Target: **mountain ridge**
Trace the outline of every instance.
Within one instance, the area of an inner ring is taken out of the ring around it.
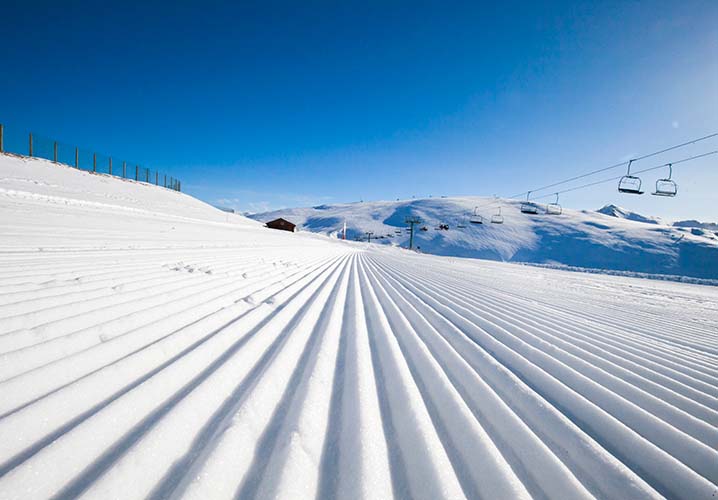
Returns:
[[[347,239],[370,239],[377,243],[408,247],[409,236],[404,219],[409,216],[419,216],[424,222],[414,236],[416,248],[423,252],[442,255],[591,269],[718,279],[718,237],[714,232],[696,227],[673,226],[656,217],[647,217],[613,205],[608,205],[597,211],[564,209],[561,215],[547,215],[545,205],[539,205],[539,215],[529,215],[521,212],[521,202],[515,200],[474,197],[448,197],[390,201],[364,202],[284,209],[249,215],[253,219],[264,222],[280,216],[296,224],[298,229],[340,237],[345,221],[347,225]],[[500,209],[504,220],[504,224],[490,224],[490,218]],[[473,224],[469,221],[474,212],[483,219],[483,224]],[[448,224],[449,230],[439,230],[440,224]]]

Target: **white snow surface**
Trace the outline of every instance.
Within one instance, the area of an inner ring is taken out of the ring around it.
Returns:
[[[659,217],[645,216],[636,212],[628,210],[613,204],[608,204],[596,211],[602,214],[633,221],[651,224],[663,224],[663,220]]]
[[[186,195],[158,187],[78,171],[46,161],[0,157],[0,499],[70,498],[426,498],[715,498],[718,490],[718,287],[562,271],[505,263],[418,254],[387,246],[352,243],[306,233],[275,232],[243,217],[224,213]],[[521,243],[537,237],[518,223],[505,226]],[[511,240],[497,233],[496,238],[508,250]]]
[[[520,211],[521,201],[473,197],[454,197],[354,203],[287,209],[250,215],[254,219],[265,222],[280,216],[296,224],[300,229],[338,237],[346,221],[348,239],[360,238],[366,241],[366,232],[371,231],[377,242],[394,246],[408,247],[409,234],[404,219],[409,215],[421,217],[427,230],[415,233],[415,243],[423,253],[580,268],[678,276],[718,281],[718,234],[709,230],[666,225],[660,219],[645,217],[612,205],[604,207],[599,212],[564,209],[562,215],[547,215],[542,204],[538,215],[528,215]],[[500,203],[504,224],[490,224],[490,217],[496,213]],[[483,224],[471,224],[470,219],[476,206],[484,219]],[[449,231],[436,229],[442,222],[449,225]]]

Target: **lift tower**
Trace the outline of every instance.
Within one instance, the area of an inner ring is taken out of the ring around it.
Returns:
[[[421,223],[422,222],[420,218],[415,216],[409,216],[405,218],[405,222],[410,228],[410,235],[409,250],[413,249],[414,226]]]

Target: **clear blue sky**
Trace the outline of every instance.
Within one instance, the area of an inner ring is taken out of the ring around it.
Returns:
[[[508,195],[718,130],[718,1],[568,2],[536,2],[224,2],[4,2],[0,14],[2,74],[0,78],[0,122],[172,172],[182,179],[184,190],[207,201],[253,210],[323,203],[433,195]],[[657,215],[718,219],[718,156],[676,168],[681,191],[676,199],[618,196],[613,184],[567,195],[562,204],[577,208],[596,208],[610,202]],[[639,165],[643,167],[718,148],[718,139]]]

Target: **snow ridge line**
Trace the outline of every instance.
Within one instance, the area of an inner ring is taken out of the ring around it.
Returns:
[[[649,311],[633,316],[619,308],[611,325],[600,321],[597,306],[584,307],[579,299],[563,300],[548,286],[540,301],[521,291],[518,280],[495,281],[496,268],[475,263],[452,264],[438,259],[337,245],[305,254],[275,248],[262,264],[262,251],[246,248],[218,256],[212,251],[193,252],[192,268],[221,267],[229,274],[180,281],[191,286],[172,285],[174,273],[147,272],[167,259],[159,256],[151,266],[103,276],[94,286],[75,290],[63,307],[85,301],[86,322],[74,327],[65,311],[56,321],[68,324],[56,334],[66,348],[47,362],[42,354],[42,341],[26,347],[26,368],[0,384],[9,401],[0,405],[0,491],[9,498],[52,498],[97,497],[116,490],[129,498],[301,498],[404,498],[520,498],[561,496],[642,498],[661,495],[688,498],[710,497],[718,480],[715,425],[717,410],[711,352],[700,347],[709,328],[678,316],[663,326],[674,331],[653,334],[661,319]],[[104,308],[115,306],[92,294],[119,283],[137,283],[138,299],[158,297],[151,306],[129,306],[123,315],[107,319]],[[12,307],[32,307],[53,303],[27,290]],[[611,291],[596,291],[598,303],[610,304]],[[22,345],[22,338],[7,336],[8,347]],[[104,343],[95,341],[98,330],[110,335]],[[45,471],[42,481],[33,480],[36,469]],[[251,278],[239,278],[245,270],[256,272]]]
[[[526,306],[526,302],[514,301],[508,303],[504,300],[498,302],[485,294],[461,294],[462,287],[456,286],[449,288],[437,287],[424,281],[422,285],[435,291],[454,298],[457,302],[474,311],[486,311],[486,314],[500,319],[503,325],[520,325],[523,331],[531,331],[536,335],[564,348],[583,359],[592,360],[588,368],[600,367],[623,380],[634,379],[642,390],[656,391],[663,399],[677,398],[678,405],[687,405],[689,409],[700,413],[707,422],[714,423],[718,415],[712,408],[718,407],[718,400],[702,392],[697,392],[686,386],[677,386],[695,397],[692,399],[681,391],[674,392],[633,373],[640,370],[640,366],[634,364],[624,368],[624,360],[628,357],[626,352],[619,349],[615,352],[620,356],[615,356],[604,351],[592,349],[594,345],[601,345],[607,336],[616,334],[604,328],[600,336],[591,336],[586,323],[583,328],[577,329],[571,326],[576,320],[567,314],[561,322],[555,321],[548,316],[536,314],[529,317],[512,312],[516,310],[520,310]],[[660,380],[672,385],[673,379],[663,376]],[[405,271],[403,277],[417,276],[409,271]],[[708,385],[705,389],[712,390],[714,386]],[[476,307],[482,303],[489,307]],[[600,327],[598,323],[591,328]],[[605,363],[602,358],[609,358]]]
[[[430,304],[436,304],[431,307],[437,307],[437,310],[444,312],[447,318],[456,318],[449,320],[456,324],[461,329],[468,332],[467,333],[472,340],[476,341],[480,338],[488,334],[484,332],[477,337],[477,333],[481,331],[476,329],[477,327],[483,329],[487,324],[480,322],[481,327],[470,322],[469,317],[475,317],[467,309],[465,313],[469,313],[468,317],[462,316],[457,316],[457,312],[452,309],[457,307],[456,303],[451,302],[452,310],[446,305],[450,303],[439,295],[427,295],[426,292],[419,292],[419,295],[423,297]],[[695,460],[695,456],[691,452],[685,451],[682,453],[683,459],[693,467],[702,472],[707,478],[712,479],[716,478],[716,458],[717,458],[715,450],[711,450],[707,446],[702,453],[698,449],[694,450],[699,454],[707,454],[702,460]],[[516,344],[512,347],[508,347],[512,344],[505,345],[497,342],[497,340],[490,336],[485,337],[491,341],[485,346],[496,346],[489,348],[496,354],[501,354],[503,350],[509,349],[505,353],[514,352],[507,357],[506,355],[500,355],[498,359],[500,363],[506,366],[514,366],[518,367],[522,364],[518,362],[518,357],[515,362],[512,357],[519,356],[524,356],[518,353],[523,350],[514,351],[515,347],[520,347],[522,343]],[[517,373],[521,378],[525,380],[529,373],[534,373],[533,379],[540,373],[532,368],[528,370],[524,369]],[[678,448],[673,447],[673,452],[679,452],[680,448],[689,444],[684,440],[680,441],[674,441]],[[532,364],[526,366],[528,367],[541,360],[541,356],[537,357],[534,355],[525,359]],[[655,438],[662,440],[673,435],[670,432],[666,435],[659,432],[657,434],[653,434]],[[572,381],[572,377],[559,377],[559,382],[561,386],[566,382]],[[595,417],[591,417],[591,419],[598,423],[607,423],[610,421],[602,418],[597,421]],[[623,446],[623,444],[619,442],[615,442],[611,447],[612,453],[616,453],[618,450],[612,447],[616,445]],[[676,487],[674,486],[659,483],[657,486],[661,489],[668,487]],[[582,426],[586,426],[587,429],[592,429],[592,433],[596,431],[590,426],[585,425],[589,422],[583,421]],[[532,384],[532,390],[542,392],[539,387]],[[641,426],[642,429],[647,430],[651,430],[653,426],[650,425],[646,426]],[[418,290],[418,287],[422,287],[425,285],[408,285]],[[424,281],[431,281],[426,279],[428,273],[424,272]],[[489,331],[501,331],[499,330],[494,330],[493,325]],[[578,418],[578,415],[572,415],[572,419]],[[653,479],[660,481],[660,477],[657,476]],[[619,418],[625,418],[628,414],[624,414]],[[550,391],[558,396],[558,393],[554,391]],[[525,351],[524,355],[529,353],[531,351]],[[565,412],[569,409],[566,408],[561,411]],[[484,346],[484,341],[479,343]],[[552,385],[546,385],[548,389]],[[612,425],[608,428],[616,428]],[[634,462],[633,467],[638,466]],[[559,401],[555,401],[554,406]],[[624,434],[626,433],[620,432],[618,434]],[[499,347],[499,351],[495,349]],[[595,394],[600,394],[600,390],[599,392]],[[581,392],[583,389],[579,389]],[[473,331],[474,333],[469,333]]]
[[[177,345],[186,345],[189,339],[194,338],[194,330],[200,334],[225,323],[229,319],[235,317],[262,303],[278,291],[291,285],[327,263],[323,259],[302,270],[275,281],[269,281],[272,275],[267,275],[268,280],[256,287],[242,292],[247,295],[242,299],[224,296],[203,304],[199,304],[183,313],[173,316],[171,322],[161,318],[135,330],[127,331],[106,342],[94,345],[15,377],[0,384],[0,388],[8,392],[12,396],[0,402],[3,411],[20,404],[0,417],[1,418],[25,406],[106,368],[114,366],[125,358],[136,355],[160,342],[173,342],[173,337],[182,335]],[[206,305],[213,311],[201,317],[196,317],[204,311]],[[87,392],[83,390],[85,402],[87,398]],[[171,347],[164,347],[166,353]]]

